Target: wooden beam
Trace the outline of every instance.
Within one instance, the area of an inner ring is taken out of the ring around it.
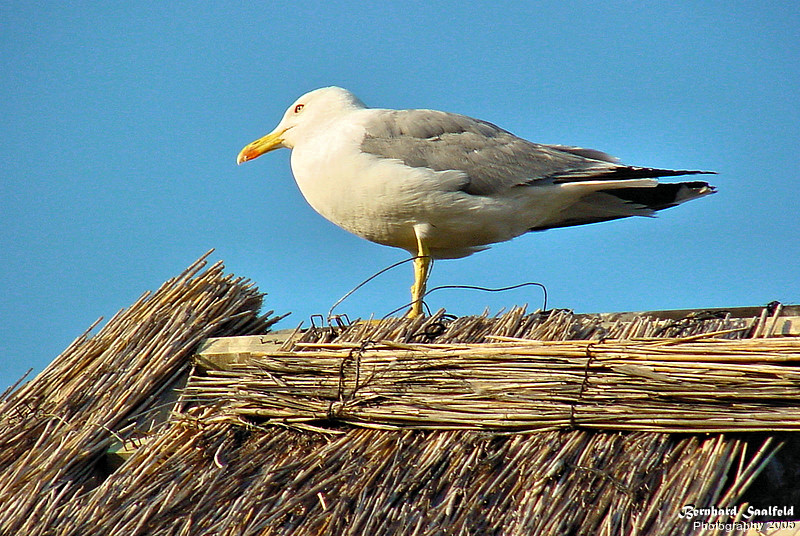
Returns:
[[[614,316],[619,319],[628,320],[640,316],[652,317],[662,319],[680,320],[684,318],[702,313],[717,314],[730,314],[731,318],[748,318],[759,317],[765,308],[765,306],[745,306],[743,307],[723,307],[667,310],[620,312],[598,313],[587,313],[577,314],[578,317],[585,316]],[[800,305],[783,305],[780,312],[781,316],[800,316]]]
[[[706,315],[729,315],[733,318],[764,318],[767,329],[760,336],[787,337],[800,336],[800,306],[784,306],[777,312],[778,316],[767,317],[765,307],[747,307],[631,312],[591,314],[577,314],[575,319],[600,319],[601,323],[610,325],[620,321],[627,322],[639,317],[646,317],[679,322],[684,319],[701,318]],[[263,335],[211,338],[202,343],[195,354],[195,362],[204,370],[230,370],[237,364],[245,365],[252,362],[252,357],[274,355],[286,347],[287,341],[298,337],[303,333],[298,329],[285,329],[276,331]]]
[[[200,345],[195,355],[196,363],[202,368],[209,370],[227,370],[232,365],[249,362],[249,357],[255,354],[269,354],[279,351],[282,346],[299,331],[295,329],[288,329],[274,331],[264,335],[241,336],[214,338],[209,338]]]

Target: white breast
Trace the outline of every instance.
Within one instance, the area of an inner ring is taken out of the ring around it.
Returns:
[[[292,171],[299,188],[310,205],[325,218],[348,231],[374,242],[409,249],[417,247],[412,227],[417,222],[424,189],[419,187],[420,183],[431,180],[429,171],[424,169],[411,170],[398,161],[382,159],[361,152],[359,148],[365,132],[359,121],[370,109],[349,114],[347,121],[338,121],[313,136],[306,137],[293,148],[291,159]]]

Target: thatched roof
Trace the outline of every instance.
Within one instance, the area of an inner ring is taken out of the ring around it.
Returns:
[[[39,376],[6,396],[0,407],[0,533],[5,534],[295,534],[698,534],[690,520],[677,516],[683,506],[742,506],[764,466],[775,468],[777,446],[794,440],[800,425],[800,339],[776,336],[789,309],[762,308],[746,319],[719,311],[692,315],[575,315],[568,311],[529,313],[519,308],[494,318],[481,316],[452,319],[442,312],[419,320],[398,319],[264,335],[275,321],[259,313],[262,296],[248,281],[225,275],[220,263],[203,270],[204,260],[111,319],[97,334],[81,336]],[[731,518],[722,513],[703,517],[705,523]]]

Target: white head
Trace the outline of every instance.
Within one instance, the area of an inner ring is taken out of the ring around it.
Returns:
[[[353,94],[342,88],[333,86],[317,89],[305,94],[298,99],[288,108],[279,124],[272,132],[246,146],[238,155],[237,163],[241,163],[255,158],[272,150],[285,147],[290,148],[310,130],[317,128],[328,120],[352,110],[365,108],[364,104]]]

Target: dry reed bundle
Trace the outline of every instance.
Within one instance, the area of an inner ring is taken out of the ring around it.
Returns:
[[[507,337],[548,341],[685,337],[713,332],[726,332],[718,336],[728,339],[737,339],[769,335],[780,310],[776,310],[771,317],[765,311],[760,318],[734,318],[729,313],[706,315],[701,312],[678,321],[641,314],[626,318],[621,315],[577,315],[568,310],[527,313],[524,307],[516,307],[505,313],[489,318],[487,312],[480,316],[470,316],[450,319],[442,309],[426,319],[388,318],[378,322],[356,322],[343,329],[311,328],[292,339],[290,343],[357,343],[389,340],[394,342],[417,343],[424,342],[476,344],[490,342],[492,337]],[[298,349],[302,347],[289,344],[284,349]]]
[[[352,430],[338,437],[271,427],[266,431],[221,423],[211,424],[203,412],[176,422],[155,440],[142,447],[125,466],[89,494],[74,497],[49,519],[53,535],[85,535],[87,527],[102,534],[139,535],[326,535],[469,534],[492,535],[633,534],[646,535],[681,534],[690,532],[689,521],[676,515],[684,505],[733,504],[765,461],[768,446],[749,456],[742,441],[640,433],[606,434],[583,432],[501,435],[464,431],[447,432]]]
[[[219,263],[205,269],[205,256],[179,276],[117,315],[97,335],[80,337],[39,376],[0,403],[0,534],[57,535],[107,534],[111,535],[400,534],[678,534],[690,529],[676,514],[683,505],[735,504],[772,455],[771,440],[747,442],[718,436],[704,438],[640,432],[600,433],[583,430],[555,431],[561,427],[603,427],[605,422],[623,423],[616,428],[671,430],[692,420],[675,407],[690,404],[699,422],[703,406],[750,404],[750,410],[770,408],[795,427],[797,347],[788,342],[737,340],[772,333],[777,313],[749,320],[718,316],[678,322],[658,319],[602,320],[560,311],[546,315],[514,309],[501,316],[448,319],[441,311],[429,319],[397,319],[295,333],[280,350],[237,356],[238,364],[190,375],[190,354],[205,337],[265,332],[273,321],[258,314],[262,296],[248,281],[223,274]],[[150,422],[162,394],[188,375],[190,380],[177,414],[149,431],[149,438],[113,474],[97,474],[96,465],[112,441],[126,441]],[[341,422],[320,432],[309,421],[333,418]],[[610,340],[682,335],[681,341]],[[551,430],[528,435],[496,432],[533,428]],[[702,340],[691,336],[711,331],[727,340]],[[710,356],[702,365],[691,360],[692,352]],[[714,422],[696,428],[708,432],[721,424]],[[260,426],[253,417],[282,426]],[[749,383],[753,374],[763,389]],[[342,420],[362,427],[341,427]]]
[[[154,294],[146,293],[130,307],[119,312],[94,337],[85,334],[77,339],[37,377],[19,389],[0,404],[0,494],[3,504],[0,514],[0,531],[4,534],[31,534],[57,512],[58,506],[72,496],[96,485],[96,464],[113,441],[125,441],[155,408],[158,397],[182,375],[188,374],[191,352],[201,340],[213,335],[263,333],[274,321],[258,315],[263,296],[247,281],[224,274],[221,262],[206,268],[206,254],[179,276],[166,282]]]
[[[615,430],[671,432],[800,431],[800,339],[674,339],[575,341],[533,341],[488,335],[499,342],[488,344],[412,344],[387,341],[372,343],[294,343],[295,348],[305,351],[238,353],[239,363],[190,378],[185,395],[200,404],[222,404],[230,419],[242,415],[265,419],[271,423],[292,424],[330,419],[363,426],[434,429],[546,430],[573,427]],[[213,362],[213,354],[202,357]]]

